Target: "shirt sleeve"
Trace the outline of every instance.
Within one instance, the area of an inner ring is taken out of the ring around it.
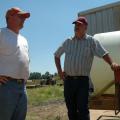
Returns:
[[[60,47],[59,45],[59,48],[55,51],[54,55],[57,57],[61,57],[61,56],[65,51],[65,43],[66,41],[62,43]]]
[[[92,51],[94,55],[101,58],[105,55],[109,53],[103,46],[99,41],[93,38]]]

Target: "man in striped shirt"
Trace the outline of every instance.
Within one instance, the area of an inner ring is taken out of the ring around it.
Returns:
[[[97,56],[104,59],[111,67],[113,71],[119,68],[119,65],[113,62],[109,55],[108,51],[102,46],[100,42],[96,40],[91,36],[87,34],[86,34],[88,23],[86,18],[84,17],[80,17],[75,21],[72,23],[75,24],[74,30],[75,36],[64,41],[62,45],[59,47],[55,53],[55,61],[59,76],[60,76],[60,78],[64,80],[64,94],[66,105],[68,110],[68,114],[69,120],[90,120],[89,113],[88,105],[89,87],[89,80],[90,72],[94,56]],[[60,58],[63,53],[65,53],[64,70],[65,71],[62,70],[61,65]]]

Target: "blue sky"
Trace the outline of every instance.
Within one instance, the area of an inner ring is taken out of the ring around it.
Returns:
[[[44,73],[48,70],[51,74],[52,73],[56,72],[56,68],[54,62],[54,55],[53,55],[55,51],[62,42],[67,38],[73,35],[74,34],[73,29],[74,25],[73,27],[72,23],[77,17],[78,12],[79,12],[93,8],[107,4],[115,2],[120,1],[120,0],[1,0],[0,5],[0,27],[6,27],[5,18],[4,18],[6,10],[11,7],[17,6],[24,10],[28,11],[31,13],[31,17],[25,23],[24,27],[21,31],[21,35],[22,34],[28,39],[29,45],[30,57],[31,61],[30,66],[30,71],[33,72],[39,72]],[[63,64],[63,59],[62,61],[62,66]]]

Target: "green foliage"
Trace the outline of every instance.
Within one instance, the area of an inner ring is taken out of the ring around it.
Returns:
[[[60,84],[58,85],[63,84],[63,79],[62,81],[57,73],[55,77],[54,75],[54,79],[56,80],[56,84]]]
[[[30,80],[37,79],[41,79],[41,73],[37,72],[32,72],[34,73],[30,73],[30,77],[29,78]]]
[[[58,86],[54,85],[56,86],[50,86],[38,88],[32,89],[28,89],[27,91],[28,97],[28,101],[29,105],[40,105],[46,102],[56,100],[63,99],[63,87],[62,86]]]
[[[30,73],[29,81],[30,80],[32,80],[35,84],[37,80],[39,83],[39,84],[43,85],[47,85],[51,84],[52,86],[53,84],[62,85],[63,83],[63,81],[62,81],[57,73],[54,73],[54,75],[49,73],[48,71],[46,72],[44,73],[46,74],[42,74],[38,72],[36,72]]]
[[[32,72],[30,74],[29,80],[33,80],[33,79],[52,79],[52,78],[54,75],[51,74],[48,71],[47,72],[45,72],[45,74],[42,74],[38,72]],[[56,74],[55,74],[56,75]]]

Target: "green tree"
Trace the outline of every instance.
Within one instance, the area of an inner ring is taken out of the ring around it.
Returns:
[[[31,72],[30,75],[29,79],[31,80],[36,79],[41,79],[41,73],[37,72]]]

